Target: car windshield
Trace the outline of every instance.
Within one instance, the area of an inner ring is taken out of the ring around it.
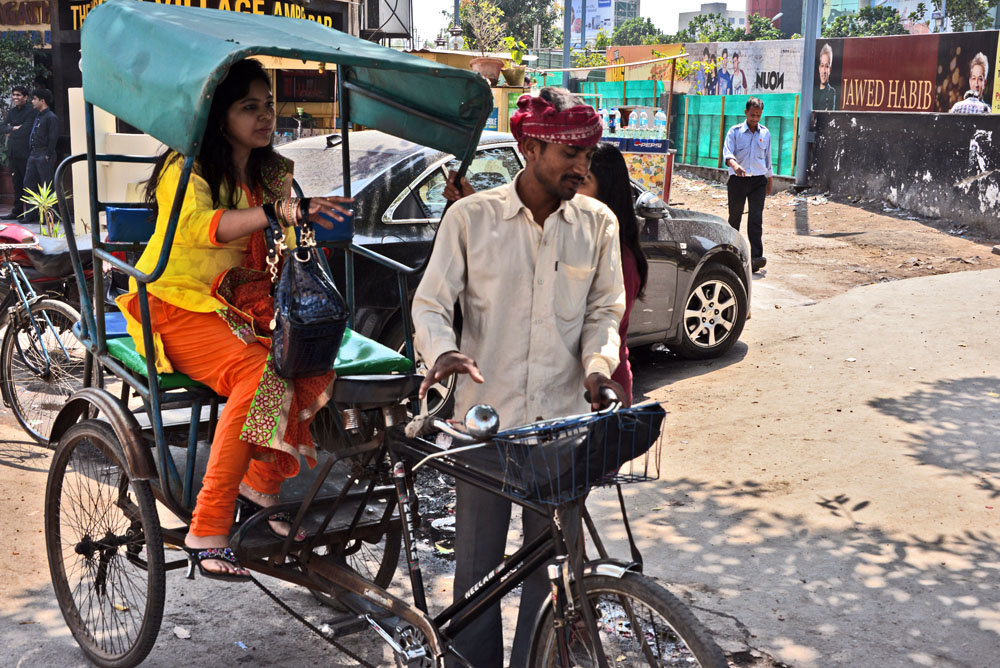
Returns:
[[[339,144],[329,148],[326,135],[301,139],[276,147],[277,152],[295,162],[294,176],[306,196],[343,195],[343,171],[342,154]],[[422,148],[418,145],[377,131],[351,132],[350,143],[352,194],[357,194],[373,179],[389,167]]]

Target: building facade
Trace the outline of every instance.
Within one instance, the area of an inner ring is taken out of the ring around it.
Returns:
[[[679,12],[678,29],[682,30],[686,29],[694,18],[700,15],[717,14],[721,14],[732,27],[745,28],[746,22],[747,12],[743,11],[732,11],[728,9],[726,2],[716,2],[712,3],[703,3],[698,11],[690,12]]]

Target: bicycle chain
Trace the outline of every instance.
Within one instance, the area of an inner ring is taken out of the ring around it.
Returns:
[[[258,580],[251,576],[251,580],[269,597],[284,610],[314,633],[365,668],[377,668],[334,639],[324,634],[321,630],[306,619],[281,600]]]

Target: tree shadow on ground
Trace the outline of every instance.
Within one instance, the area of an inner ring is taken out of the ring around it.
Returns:
[[[909,456],[922,465],[938,467],[950,475],[976,479],[978,486],[991,494],[993,499],[1000,497],[1000,441],[996,427],[1000,422],[1000,379],[993,377],[969,377],[959,379],[938,381],[898,399],[890,398],[873,399],[867,403],[877,410],[914,426],[914,430],[907,435],[907,444],[913,451]]]
[[[754,648],[792,666],[993,666],[1000,633],[1000,543],[992,531],[898,536],[858,522],[869,503],[840,495],[812,502],[842,513],[843,529],[818,525],[813,512],[804,506],[802,513],[788,514],[767,510],[768,499],[786,493],[781,485],[750,480],[707,483],[676,477],[629,490],[629,513],[647,565],[646,570],[684,598],[721,641],[728,653]],[[604,491],[592,494],[589,506],[615,539],[617,556],[627,555],[613,494]],[[872,654],[876,648],[886,648],[882,654]]]

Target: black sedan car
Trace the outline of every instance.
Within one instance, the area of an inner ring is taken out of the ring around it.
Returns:
[[[661,343],[684,358],[708,358],[723,354],[737,341],[747,317],[751,275],[747,242],[720,217],[671,207],[633,182],[642,246],[649,260],[649,277],[644,299],[633,307],[628,338],[629,347]],[[351,133],[352,192],[355,198],[355,242],[410,266],[419,266],[427,257],[446,202],[443,195],[448,170],[458,166],[454,157],[373,130]],[[397,349],[403,349],[403,329],[395,276],[378,265],[360,260],[355,265],[356,328],[363,334]],[[306,196],[343,194],[342,153],[335,139],[320,136],[300,139],[277,147],[278,152],[295,161],[295,177]],[[467,178],[477,191],[509,183],[524,164],[511,134],[485,132]],[[447,404],[452,387],[440,386],[431,401],[433,408]],[[417,284],[411,279],[410,296]]]

